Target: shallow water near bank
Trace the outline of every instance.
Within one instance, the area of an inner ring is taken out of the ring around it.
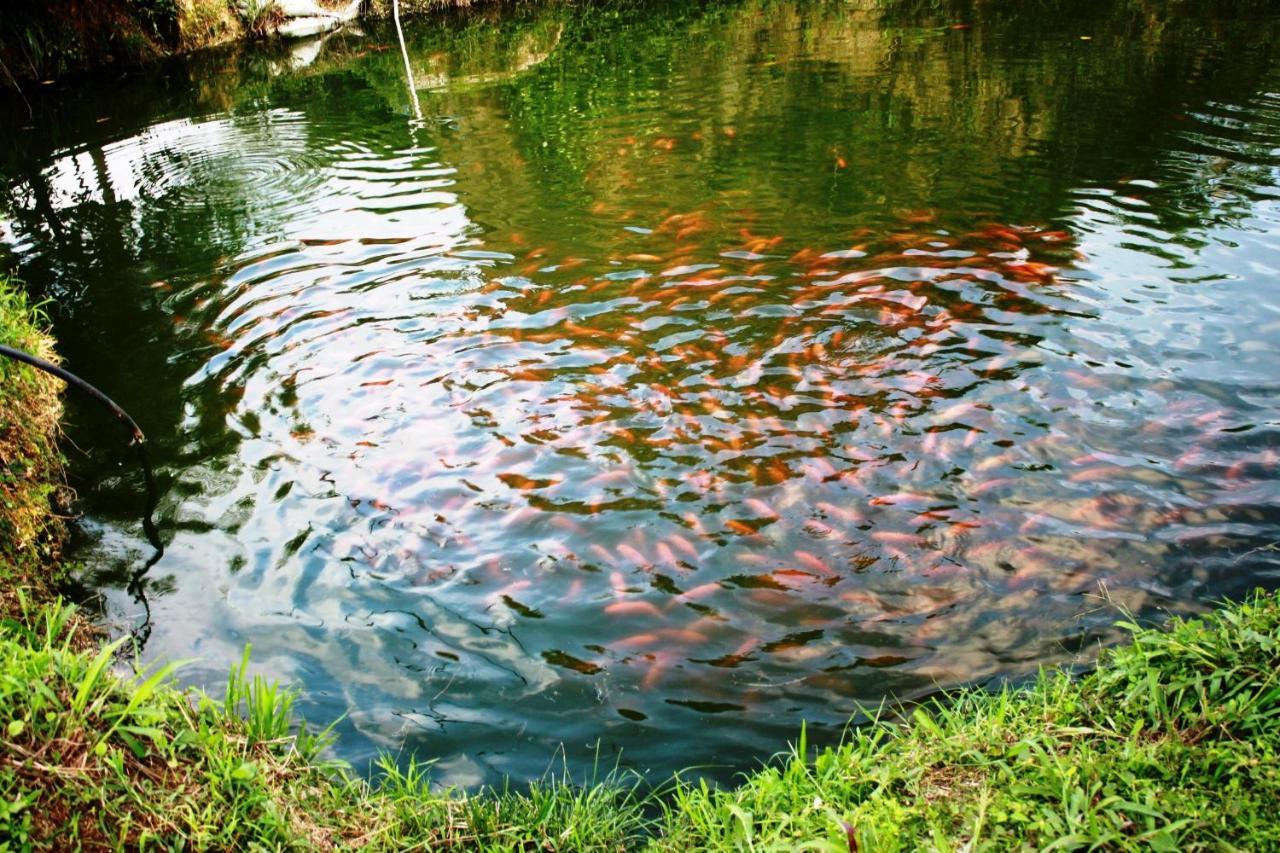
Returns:
[[[1097,16],[919,14],[899,5],[761,2],[528,8],[408,23],[410,88],[390,27],[301,45],[205,54],[121,79],[51,87],[12,114],[1,159],[6,260],[49,304],[67,366],[113,395],[147,430],[159,471],[165,556],[138,578],[150,554],[139,520],[141,479],[110,421],[72,399],[70,465],[86,511],[75,553],[114,626],[139,633],[145,658],[198,658],[185,677],[214,685],[248,642],[260,672],[299,686],[308,719],[342,721],[336,752],[360,766],[382,749],[438,760],[436,779],[464,784],[537,776],[563,759],[577,775],[616,763],[658,776],[691,766],[720,779],[765,759],[809,721],[812,741],[831,740],[861,708],[1029,674],[1042,664],[1083,663],[1114,636],[1115,602],[1152,618],[1277,582],[1280,533],[1280,78],[1273,16],[1146,19],[1121,4]]]

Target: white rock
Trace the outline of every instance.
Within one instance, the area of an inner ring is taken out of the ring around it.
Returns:
[[[277,28],[277,34],[290,38],[300,38],[328,32],[355,18],[359,11],[362,0],[351,0],[346,7],[336,10],[331,10],[320,7],[314,0],[278,0],[278,6],[287,20]]]

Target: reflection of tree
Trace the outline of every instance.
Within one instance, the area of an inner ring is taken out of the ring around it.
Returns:
[[[624,206],[637,181],[634,161],[617,155],[619,127],[656,137],[697,138],[698,160],[687,168],[654,168],[643,174],[648,197],[710,200],[725,186],[751,186],[755,203],[790,209],[798,226],[861,221],[884,209],[980,209],[997,195],[1007,216],[1046,221],[1066,211],[1069,188],[1148,173],[1196,105],[1249,94],[1273,63],[1269,24],[1249,27],[1243,40],[1197,38],[1231,25],[1203,14],[1194,27],[1176,19],[1190,8],[1180,3],[1155,27],[1144,4],[1119,0],[1089,22],[1091,42],[1051,36],[1017,4],[873,2],[858,6],[753,1],[701,7],[574,9],[553,6],[411,28],[410,51],[417,74],[451,84],[431,96],[431,110],[462,120],[461,131],[439,136],[446,155],[456,143],[459,158],[484,168],[465,183],[468,202],[482,220],[501,211],[506,222],[521,215],[503,210],[516,187],[526,196],[549,191],[591,204]],[[172,78],[158,72],[138,85],[112,88],[110,123],[101,125],[102,101],[93,91],[54,112],[37,103],[36,131],[19,137],[4,156],[4,203],[17,237],[37,249],[23,254],[21,274],[40,292],[59,298],[55,311],[94,317],[105,328],[145,328],[129,355],[167,378],[154,384],[172,395],[199,358],[170,357],[205,345],[174,325],[151,284],[162,269],[179,290],[185,277],[206,275],[224,257],[280,231],[272,185],[235,153],[235,133],[260,135],[254,147],[306,158],[305,169],[322,169],[326,156],[308,129],[345,117],[341,132],[385,121],[387,109],[403,112],[402,70],[393,51],[371,51],[387,34],[374,26],[370,41],[334,39],[305,75],[276,79],[281,57],[233,50],[202,54]],[[250,114],[224,118],[226,157],[216,136],[187,145],[139,144],[130,191],[114,184],[106,134],[257,99],[269,91],[302,117],[302,136],[271,144],[260,137],[279,130]],[[1181,185],[1160,188],[1179,202],[1160,206],[1175,229],[1196,226],[1213,206],[1213,193],[1237,182],[1204,158],[1180,168]],[[68,356],[106,384],[119,357],[105,338],[67,342]],[[710,81],[717,98],[697,114],[671,109],[683,92]],[[63,174],[51,173],[43,153],[72,141],[85,156],[62,156]],[[379,97],[352,99],[348,71]],[[175,424],[181,406],[174,396],[162,420]],[[153,403],[155,389],[116,392]],[[945,25],[963,17],[975,29],[953,32]],[[833,155],[850,167],[833,173]]]
[[[39,295],[51,298],[55,320],[100,330],[93,334],[65,336],[60,349],[73,367],[147,422],[147,431],[164,443],[180,434],[183,383],[207,357],[208,344],[197,327],[176,319],[195,299],[183,293],[219,267],[221,260],[281,232],[280,188],[262,180],[262,171],[241,156],[245,150],[268,152],[280,160],[266,167],[290,169],[289,157],[302,158],[306,167],[319,169],[304,121],[286,125],[289,135],[281,136],[281,126],[255,114],[203,122],[178,119],[153,123],[157,117],[192,109],[157,97],[158,116],[141,109],[133,119],[147,129],[121,143],[101,138],[45,163],[35,147],[10,151],[0,195],[15,240],[27,246],[17,261],[19,275]],[[102,434],[103,454],[90,454],[88,464],[74,466],[87,482],[111,482],[117,458],[113,431],[96,429],[97,417],[91,410],[79,411],[72,399],[73,413],[87,428],[72,431],[77,444],[91,451]],[[53,137],[82,132],[87,123],[65,117]],[[120,501],[134,503],[137,482],[118,483]]]
[[[439,135],[445,152],[459,144],[458,158],[484,168],[465,180],[466,199],[477,214],[536,229],[537,207],[506,211],[510,198],[548,192],[582,203],[623,206],[636,187],[635,160],[617,156],[619,127],[656,137],[698,137],[698,160],[686,168],[652,168],[643,175],[649,198],[712,199],[724,186],[751,186],[755,203],[791,209],[798,228],[841,220],[856,224],[884,209],[981,209],[996,193],[1007,216],[1046,221],[1065,212],[1071,187],[1144,174],[1165,155],[1163,141],[1198,104],[1249,94],[1272,64],[1270,25],[1250,27],[1243,42],[1196,37],[1230,25],[1204,15],[1194,27],[1172,20],[1189,11],[1183,3],[1153,28],[1142,4],[1118,1],[1090,20],[1091,42],[1047,36],[1019,5],[878,3],[804,6],[759,0],[701,7],[578,9],[551,6],[410,28],[410,52],[417,74],[451,84],[431,95],[430,110],[462,120],[460,132]],[[323,168],[326,156],[310,130],[345,116],[340,133],[383,122],[388,108],[403,113],[403,72],[393,51],[375,51],[387,34],[374,25],[370,40],[334,39],[304,75],[279,78],[280,56],[231,50],[201,54],[172,77],[158,72],[136,86],[112,86],[110,123],[101,125],[102,99],[92,91],[53,112],[39,103],[34,132],[20,136],[4,156],[4,203],[16,235],[37,250],[23,253],[21,273],[37,291],[60,299],[54,311],[93,317],[104,328],[141,328],[125,359],[147,364],[158,380],[151,389],[116,389],[126,406],[134,395],[162,422],[177,425],[180,383],[200,361],[203,341],[174,325],[153,282],[162,269],[174,288],[217,267],[219,260],[281,230],[271,184],[235,153],[235,134],[258,134],[256,148],[304,158],[307,170]],[[131,189],[114,185],[107,147],[122,126],[171,128],[181,138],[183,115],[258,99],[270,89],[274,101],[301,115],[301,137],[262,143],[276,129],[250,113],[224,118],[226,157],[216,136],[184,146],[140,142]],[[1176,229],[1201,223],[1223,185],[1237,183],[1205,157],[1177,171],[1184,183],[1160,189],[1179,202],[1160,206]],[[68,358],[108,386],[122,358],[106,336],[67,341]],[[717,98],[697,114],[671,109],[682,93],[711,80]],[[51,173],[43,152],[73,142],[86,156],[63,156],[64,174]],[[351,99],[347,71],[379,97]],[[963,18],[977,23],[972,31],[950,31],[945,24]],[[834,174],[833,154],[850,167]]]
[[[627,120],[633,133],[648,127],[653,136],[701,134],[699,170],[646,174],[646,184],[671,182],[652,194],[684,199],[696,194],[689,181],[701,181],[704,198],[722,184],[745,184],[817,223],[834,215],[856,220],[872,208],[989,207],[996,198],[1011,216],[1045,220],[1065,213],[1069,188],[1148,173],[1190,105],[1252,92],[1271,63],[1270,24],[1245,28],[1209,17],[1201,6],[1178,5],[1154,28],[1143,3],[1113,2],[1083,23],[1067,18],[1047,24],[1017,4],[914,8],[904,3],[867,3],[861,6],[748,2],[653,15],[647,10],[551,11],[499,21],[474,21],[441,31],[426,27],[411,35],[411,50],[422,73],[445,66],[455,78],[490,79],[491,70],[517,66],[519,31],[563,26],[557,49],[523,75],[514,75],[480,93],[449,89],[432,102],[438,114],[467,117],[466,147],[483,146],[487,170],[507,173],[494,186],[537,183],[589,203],[617,200],[630,189],[612,129]],[[356,68],[393,103],[402,101],[393,62],[373,57]],[[719,97],[695,116],[670,109],[690,86],[712,80]],[[835,148],[852,167],[834,182],[828,168]],[[1178,189],[1194,219],[1199,192],[1189,186]],[[806,174],[772,166],[803,160],[815,164]],[[972,30],[952,31],[948,22],[978,19]],[[714,133],[725,127],[738,129],[736,142]],[[1087,43],[1074,34],[1081,27],[1093,34]]]

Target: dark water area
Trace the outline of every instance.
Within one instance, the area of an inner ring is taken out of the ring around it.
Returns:
[[[8,108],[0,166],[0,259],[45,298],[68,367],[111,393],[147,430],[158,469],[164,557],[135,579],[151,554],[139,518],[142,480],[114,425],[88,405],[70,400],[69,467],[84,510],[73,555],[114,630],[139,634],[145,659],[196,658],[185,679],[215,688],[247,642],[259,672],[298,686],[307,718],[339,723],[336,753],[361,767],[381,749],[437,760],[436,779],[466,785],[616,762],[656,776],[693,765],[721,780],[768,757],[809,722],[811,740],[831,742],[859,709],[1028,676],[1043,664],[1088,665],[1125,607],[1150,620],[1280,581],[1280,24],[1263,4],[1092,5],[1088,16],[1030,10],[750,0],[739,3],[524,7],[408,23],[408,68],[387,25],[307,44],[205,54],[124,77],[44,86]]]

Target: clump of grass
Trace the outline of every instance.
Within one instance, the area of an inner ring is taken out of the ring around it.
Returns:
[[[244,23],[245,30],[250,36],[261,38],[273,33],[285,19],[283,12],[277,0],[239,0],[237,8]]]
[[[947,702],[916,710],[906,722],[880,721],[850,733],[844,744],[809,757],[804,736],[783,761],[749,776],[738,789],[715,791],[702,784],[682,784],[665,810],[659,848],[677,850],[766,849],[862,850],[967,849],[1112,849],[1117,850],[1274,849],[1280,846],[1280,824],[1273,813],[1280,787],[1280,595],[1263,595],[1200,620],[1175,620],[1164,632],[1121,623],[1132,632],[1132,643],[1104,653],[1095,672],[1076,682],[1061,672],[1044,673],[1031,689],[965,693]]]
[[[190,51],[213,45],[237,36],[241,31],[240,22],[227,0],[180,0],[177,8],[178,50]]]
[[[307,825],[296,804],[308,801],[307,784],[333,784],[312,762],[316,754],[297,750],[295,741],[254,742],[241,718],[228,715],[222,703],[174,690],[171,680],[177,662],[121,678],[109,668],[121,643],[108,644],[95,654],[74,651],[69,607],[57,602],[41,607],[30,605],[0,628],[0,720],[4,721],[0,766],[0,835],[23,847],[58,847],[76,840],[85,846],[145,846],[161,839],[179,839],[200,848],[234,849],[255,840],[267,845],[282,844],[305,835]]]
[[[14,601],[13,590],[25,588],[48,590],[63,531],[51,508],[51,500],[61,485],[61,459],[57,447],[61,409],[58,380],[23,364],[0,357],[0,614],[7,613]],[[44,330],[46,319],[9,278],[0,274],[0,343],[55,361],[51,337]]]
[[[403,769],[388,755],[377,762],[381,777],[368,803],[374,806],[380,819],[370,834],[360,839],[395,848],[418,845],[426,849],[543,850],[584,851],[641,849],[649,835],[650,820],[644,815],[648,797],[640,792],[637,781],[628,786],[616,772],[582,784],[574,781],[566,770],[561,776],[551,775],[518,788],[509,785],[468,794],[449,791],[431,793],[428,765],[412,760]]]

